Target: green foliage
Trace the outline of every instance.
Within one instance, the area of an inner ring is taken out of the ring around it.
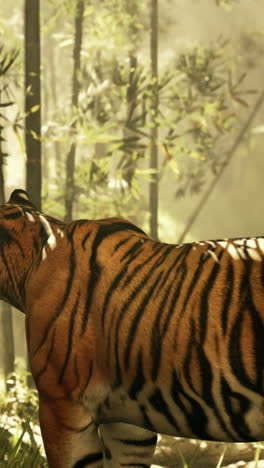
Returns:
[[[16,428],[16,432],[12,435],[10,435],[5,427],[0,427],[0,467],[4,467],[9,468],[9,467],[26,468],[47,468],[47,464],[43,456],[41,455],[39,450],[35,443],[32,444],[34,440],[34,435],[30,423],[25,423],[22,431],[19,431],[19,427]],[[23,443],[23,439],[27,437],[29,439],[32,445],[30,446],[27,444]]]
[[[19,69],[19,49],[12,47],[8,48],[3,41],[0,45],[0,153],[1,163],[4,162],[4,158],[8,157],[8,153],[3,150],[3,143],[6,143],[5,132],[8,128],[11,128],[15,136],[22,151],[24,152],[24,144],[22,135],[23,125],[23,118],[20,112],[16,107],[17,103],[15,95],[15,88],[19,87],[20,82]],[[10,107],[15,108],[15,109],[11,118],[7,112]]]
[[[196,46],[177,56],[174,62],[176,82],[175,86],[169,90],[167,98],[171,114],[168,119],[170,123],[163,143],[165,150],[165,159],[178,176],[178,189],[175,195],[182,196],[188,192],[195,193],[199,192],[204,185],[209,169],[215,174],[225,161],[225,153],[223,147],[230,134],[234,131],[241,106],[248,106],[243,96],[248,93],[241,88],[242,83],[245,78],[244,73],[235,80],[229,66],[228,49],[228,42],[220,40],[208,47]]]
[[[66,155],[72,142],[77,143],[75,186],[75,212],[89,216],[93,213],[120,214],[127,216],[137,209],[137,200],[142,198],[142,191],[146,178],[152,175],[150,171],[142,176],[142,169],[147,171],[150,142],[150,129],[154,126],[159,126],[159,180],[165,178],[167,173],[172,172],[177,181],[177,195],[199,192],[203,187],[210,172],[216,174],[224,162],[226,145],[229,135],[234,131],[241,106],[247,106],[241,91],[245,76],[241,74],[235,79],[235,62],[228,49],[228,44],[222,39],[205,47],[201,45],[191,45],[171,59],[166,69],[161,66],[158,83],[151,82],[150,63],[144,45],[149,39],[148,6],[138,0],[130,2],[89,0],[86,5],[81,69],[78,74],[81,90],[77,109],[71,109],[69,94],[61,89],[52,115],[46,120],[43,133],[45,144],[51,146],[54,142]],[[68,56],[73,46],[73,25],[72,21],[76,0],[64,0],[57,9],[52,1],[45,27],[46,34],[52,35],[54,53],[59,54],[60,68],[69,68]],[[59,184],[57,192],[50,188],[48,192],[54,199],[62,201],[65,181],[63,163],[56,163],[57,167],[49,181],[49,187]],[[159,114],[153,123],[153,99],[156,95],[159,102]],[[59,83],[62,76],[59,69],[55,73]],[[64,14],[63,27],[59,21],[63,10]],[[93,207],[85,214],[82,208]],[[108,197],[114,197],[112,205]],[[46,62],[47,71],[51,65]]]
[[[37,423],[38,419],[38,395],[36,389],[28,389],[26,382],[28,373],[24,372],[19,374],[14,373],[9,376],[8,382],[10,389],[6,395],[2,394],[0,397],[0,407],[1,411],[4,410],[5,414],[9,416],[18,416],[20,419],[25,420],[29,419],[35,423]]]
[[[3,111],[4,110],[15,104],[10,83],[10,73],[14,66],[17,60],[19,54],[18,50],[14,49],[7,49],[4,43],[0,43],[0,157],[2,158],[7,156],[7,153],[3,152],[2,145],[5,140],[3,136],[3,132],[6,126],[10,125],[12,123],[10,121]]]
[[[25,373],[18,375],[15,372],[9,379],[10,391],[5,395],[1,395],[0,404],[0,412],[1,416],[0,423],[0,466],[24,468],[33,467],[48,467],[39,447],[41,441],[38,423],[38,398],[36,390],[27,388],[26,383],[27,374]]]
[[[206,48],[196,46],[176,57],[170,68],[161,75],[158,86],[159,100],[159,112],[156,123],[160,128],[160,139],[159,144],[162,167],[160,178],[165,170],[172,170],[177,177],[179,186],[178,195],[190,190],[195,193],[201,189],[205,181],[208,168],[215,172],[223,160],[219,158],[218,146],[234,127],[239,106],[245,105],[240,86],[245,77],[244,73],[234,82],[225,57],[227,44],[223,41]],[[153,88],[149,78],[148,67],[139,63],[136,57],[121,61],[115,56],[113,69],[113,57],[109,58],[100,52],[95,68],[90,62],[83,70],[82,83],[91,83],[81,97],[77,118],[79,122],[76,137],[81,144],[94,145],[94,149],[89,150],[81,159],[81,168],[76,179],[89,199],[91,195],[90,191],[99,186],[109,195],[108,187],[116,178],[115,187],[120,187],[120,194],[122,198],[126,187],[132,197],[137,198],[139,194],[134,187],[140,188],[139,180],[141,173],[137,170],[148,155],[149,137],[149,128],[153,125],[150,119]],[[97,153],[98,144],[104,147],[102,152]]]

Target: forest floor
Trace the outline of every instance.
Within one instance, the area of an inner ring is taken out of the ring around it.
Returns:
[[[178,438],[166,436],[161,436],[159,440],[154,460],[157,467],[164,468],[216,468],[217,466],[223,468],[264,468],[264,445],[261,443],[231,443],[209,442],[191,439]],[[219,461],[222,456],[221,464],[218,465]],[[155,468],[153,464],[151,468]]]

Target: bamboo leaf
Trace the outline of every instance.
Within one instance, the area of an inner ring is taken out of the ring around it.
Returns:
[[[30,109],[31,113],[33,113],[37,112],[40,108],[41,107],[39,104],[34,106]]]

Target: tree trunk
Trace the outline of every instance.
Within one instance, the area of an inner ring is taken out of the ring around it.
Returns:
[[[25,110],[26,114],[25,125],[25,137],[27,158],[26,183],[26,187],[30,197],[36,206],[41,210],[41,83],[40,79],[41,75],[40,68],[40,0],[25,0],[24,20],[25,38]],[[27,382],[29,387],[33,387],[33,378],[29,376]],[[30,372],[29,362],[27,362],[27,367]]]
[[[73,67],[72,90],[72,104],[73,112],[77,110],[80,88],[80,82],[79,77],[81,61],[81,56],[82,38],[83,34],[82,32],[84,13],[84,0],[78,0],[76,7],[75,24],[74,49],[73,54]],[[66,179],[65,202],[65,221],[69,222],[72,220],[73,204],[75,192],[74,174],[75,168],[76,142],[73,140],[66,161]],[[76,125],[76,118],[71,126],[71,130],[74,138],[74,133]]]
[[[25,110],[26,114],[25,125],[25,135],[27,159],[27,179],[26,183],[29,196],[40,210],[41,204],[41,111],[40,59],[40,0],[25,0],[25,16],[24,20],[25,34]]]
[[[52,114],[52,118],[54,118],[54,113],[57,109],[58,103],[57,82],[56,67],[56,57],[55,52],[56,48],[54,42],[53,36],[50,34],[48,41],[48,46],[47,57],[48,61],[47,65],[49,65],[49,80],[50,88],[53,104]],[[61,145],[59,141],[55,138],[54,144],[56,176],[59,181],[61,178],[62,162]]]
[[[45,124],[49,120],[50,116],[50,111],[49,107],[50,99],[49,93],[50,85],[46,66],[44,66],[43,75],[42,73],[43,82],[42,93],[42,97],[41,95],[43,109],[42,110],[42,120]],[[41,163],[41,172],[42,178],[47,188],[46,194],[48,197],[49,189],[48,183],[50,179],[49,168],[49,162],[50,152],[48,148],[47,142],[44,141],[42,145]],[[44,51],[49,48],[44,45]],[[46,72],[45,74],[44,69]]]
[[[133,95],[133,89],[132,91],[134,75],[136,71],[137,63],[137,58],[135,50],[131,50],[129,53],[129,79],[127,85],[127,110],[125,120],[125,124],[123,130],[123,140],[126,140],[130,137],[134,137],[134,132],[130,129],[131,122],[135,117],[135,112],[136,108],[137,100]],[[136,162],[133,158],[134,149],[129,147],[129,145],[125,145],[124,151],[121,157],[117,169],[122,169],[122,177],[130,188],[136,167]]]
[[[151,63],[152,90],[151,103],[151,121],[152,127],[150,133],[150,169],[156,171],[152,176],[152,180],[150,183],[150,192],[149,190],[150,198],[150,236],[157,241],[158,237],[158,145],[157,147],[158,135],[157,119],[158,113],[158,40],[158,0],[151,0],[151,34],[150,41]]]

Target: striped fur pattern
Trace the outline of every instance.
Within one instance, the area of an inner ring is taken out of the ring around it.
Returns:
[[[154,242],[140,229],[126,220],[117,218],[96,221],[78,220],[67,225],[38,211],[23,190],[15,190],[7,204],[0,207],[0,297],[26,313],[27,340],[32,372],[39,393],[40,407],[40,425],[50,468],[90,467],[94,468],[149,467],[154,453],[157,433],[219,441],[264,441],[264,238],[231,239],[176,245]]]

